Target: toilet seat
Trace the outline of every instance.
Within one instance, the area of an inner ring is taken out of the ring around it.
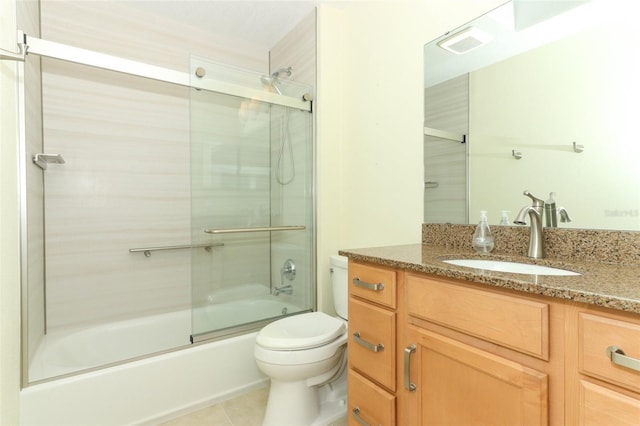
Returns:
[[[258,334],[256,338],[256,343],[263,348],[275,351],[285,351],[302,350],[320,347],[335,340],[346,333],[346,324],[343,320],[333,317],[321,312],[312,312],[307,314],[296,315],[279,320],[269,324],[262,329]]]

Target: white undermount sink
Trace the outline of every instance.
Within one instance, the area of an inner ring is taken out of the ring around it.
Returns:
[[[464,267],[494,271],[520,274],[537,275],[574,276],[581,274],[572,271],[556,268],[538,265],[504,261],[479,259],[453,259],[442,261],[446,263]]]

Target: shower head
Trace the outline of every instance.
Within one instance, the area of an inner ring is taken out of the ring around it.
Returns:
[[[290,67],[283,68],[280,68],[275,71],[271,74],[271,77],[277,78],[280,77],[281,74],[286,74],[286,77],[290,77],[292,74],[292,67],[288,66]]]
[[[280,68],[275,71],[270,75],[261,77],[261,82],[266,86],[272,87],[278,94],[283,94],[278,85],[279,83],[279,77],[284,74],[286,77],[290,77],[292,73],[292,67],[287,67],[285,68]]]

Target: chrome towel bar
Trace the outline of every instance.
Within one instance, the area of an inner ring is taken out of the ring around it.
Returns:
[[[240,233],[253,232],[276,231],[301,230],[303,230],[307,228],[303,225],[296,225],[292,226],[285,226],[263,227],[234,228],[207,229],[204,230],[205,233],[216,234]]]
[[[183,249],[192,248],[203,248],[207,251],[211,251],[211,248],[215,246],[223,246],[225,243],[210,243],[206,244],[186,245],[165,246],[159,247],[130,248],[128,252],[134,253],[139,252],[143,252],[146,257],[150,257],[152,251],[171,250]]]

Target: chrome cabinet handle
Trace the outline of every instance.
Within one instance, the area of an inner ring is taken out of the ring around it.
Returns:
[[[353,284],[359,287],[375,291],[380,291],[384,290],[384,286],[383,283],[370,283],[362,281],[357,277],[354,277],[352,281]]]
[[[360,408],[356,406],[357,407],[354,407],[352,411],[352,415],[359,424],[363,426],[369,426],[369,425],[365,420],[360,417]]]
[[[622,349],[615,346],[609,346],[606,350],[607,355],[611,360],[614,364],[634,370],[640,372],[640,360],[630,357],[626,356],[624,351]]]
[[[382,343],[374,344],[371,343],[366,341],[367,340],[362,339],[359,331],[357,331],[353,333],[353,338],[355,342],[369,350],[373,352],[381,352],[384,350],[384,346]]]
[[[404,386],[407,391],[414,392],[416,389],[416,385],[410,381],[410,357],[416,350],[416,346],[413,344],[411,344],[404,349]]]

